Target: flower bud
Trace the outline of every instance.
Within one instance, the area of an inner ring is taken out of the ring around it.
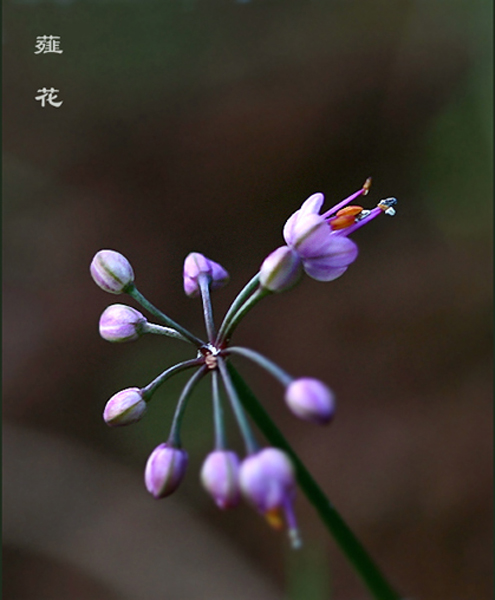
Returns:
[[[243,460],[240,468],[239,479],[242,493],[261,513],[265,514],[277,509],[284,508],[287,502],[291,502],[295,489],[294,470],[290,459],[286,453],[276,448],[267,448]]]
[[[100,317],[99,326],[99,330],[101,337],[110,342],[123,342],[136,340],[143,332],[143,325],[148,321],[140,312],[131,307],[120,304],[115,304],[106,308]]]
[[[260,282],[261,286],[273,292],[280,292],[288,289],[295,285],[299,279],[302,273],[302,267],[301,260],[297,254],[287,246],[281,246],[270,254],[265,259],[260,268]]]
[[[229,274],[221,265],[207,258],[202,254],[193,252],[188,255],[184,261],[183,278],[184,290],[187,296],[193,297],[200,295],[200,290],[198,278],[202,274],[209,276],[211,289],[216,289],[226,284],[229,279]]]
[[[145,469],[145,484],[148,491],[157,499],[168,496],[176,490],[183,478],[185,474],[188,462],[188,455],[184,450],[172,447],[167,443],[163,443],[156,447],[149,457]]]
[[[94,257],[91,263],[90,268],[91,275],[96,284],[105,291],[110,293],[119,294],[125,291],[134,281],[134,273],[132,267],[127,259],[121,254],[112,250],[100,250]]]
[[[323,383],[317,379],[309,378],[302,378],[294,380],[286,389],[285,396],[285,401],[292,412],[297,416],[305,420],[322,424],[328,423],[333,417],[335,410],[335,398],[333,392]]]
[[[105,406],[103,417],[108,426],[124,426],[139,421],[145,413],[147,406],[143,398],[141,390],[135,386],[121,391],[112,396]]]
[[[205,488],[213,498],[219,508],[224,509],[230,508],[235,506],[240,502],[239,473],[239,466],[240,462],[238,456],[232,451],[217,450],[209,454],[203,464],[201,472],[201,479],[202,483]]]

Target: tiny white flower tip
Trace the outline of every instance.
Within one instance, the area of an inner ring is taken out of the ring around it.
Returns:
[[[90,272],[93,279],[98,286],[109,293],[119,294],[125,291],[134,281],[134,273],[132,267],[127,259],[121,253],[111,250],[100,250],[94,257],[90,266]]]
[[[285,400],[288,406],[293,413],[300,418],[309,421],[320,424],[328,424],[332,419],[335,412],[335,398],[333,392],[322,382],[316,379],[310,378],[301,378],[293,381],[286,389],[285,396]]]
[[[146,411],[147,407],[142,395],[142,391],[136,387],[132,387],[121,391],[112,396],[105,406],[103,417],[108,426],[125,426],[136,422],[140,420]]]

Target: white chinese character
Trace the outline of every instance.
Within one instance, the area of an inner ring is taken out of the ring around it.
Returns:
[[[43,53],[63,53],[63,50],[60,49],[60,36],[46,35],[41,36],[37,36],[36,41],[37,39],[36,45],[37,51],[33,52],[36,54]]]
[[[58,108],[62,105],[63,101],[56,102],[57,95],[59,91],[53,87],[48,89],[44,87],[36,91],[41,94],[34,99],[41,101],[41,106],[44,108],[47,102],[56,108]]]

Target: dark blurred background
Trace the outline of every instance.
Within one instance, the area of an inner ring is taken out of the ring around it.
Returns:
[[[120,388],[145,384],[168,365],[192,355],[184,344],[164,338],[114,346],[98,338],[97,322],[105,306],[121,299],[104,294],[90,279],[88,266],[96,250],[112,247],[127,256],[135,269],[139,288],[150,300],[199,335],[203,335],[200,304],[182,295],[182,261],[189,251],[199,251],[224,265],[231,274],[230,286],[214,294],[214,309],[218,317],[272,249],[282,244],[282,224],[311,192],[325,192],[327,208],[374,177],[366,207],[389,195],[400,199],[396,218],[382,218],[355,234],[361,255],[342,278],[326,285],[306,278],[295,290],[265,300],[238,329],[236,341],[266,354],[291,373],[323,378],[338,394],[338,416],[328,429],[300,422],[286,411],[278,385],[241,360],[237,365],[337,507],[396,587],[415,600],[487,600],[492,597],[492,381],[491,377],[492,219],[492,3],[487,0],[442,1],[236,0],[96,1],[4,0],[3,138],[4,200],[3,308],[4,312],[4,596],[6,600],[228,599],[359,600],[369,596],[301,494],[297,506],[305,549],[291,554],[285,537],[274,532],[247,506],[221,514],[200,486],[197,473],[213,442],[209,389],[203,385],[190,402],[183,437],[191,459],[187,478],[174,497],[157,503],[145,492],[141,475],[149,452],[166,437],[183,377],[172,380],[159,391],[145,420],[128,429],[109,430],[100,417],[106,400]],[[63,54],[34,54],[37,35],[60,35]],[[61,108],[43,107],[34,98],[41,86],[58,88]],[[242,448],[232,423],[232,444]]]

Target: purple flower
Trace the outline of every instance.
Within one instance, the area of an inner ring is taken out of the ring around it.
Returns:
[[[185,474],[188,462],[188,455],[184,450],[173,447],[167,443],[163,443],[156,447],[149,457],[145,469],[145,484],[148,491],[157,499],[165,497],[169,495],[175,491],[181,482]]]
[[[134,273],[132,267],[127,259],[121,254],[112,250],[100,250],[94,257],[91,263],[90,268],[91,275],[96,284],[105,291],[116,294],[120,294],[133,284],[134,280]]]
[[[105,406],[103,417],[108,426],[124,426],[139,421],[145,413],[147,406],[143,398],[141,390],[135,386],[121,391],[112,396]]]
[[[300,418],[317,423],[324,424],[328,423],[333,417],[335,410],[335,400],[334,395],[330,389],[323,383],[317,379],[309,378],[301,378],[295,380],[286,388],[285,397],[285,401],[293,413]]]
[[[202,254],[193,252],[188,255],[184,262],[183,276],[184,290],[187,295],[192,297],[200,295],[200,291],[198,279],[201,274],[207,275],[209,279],[211,288],[216,289],[226,284],[229,278],[228,272],[219,264],[207,258]]]
[[[307,274],[318,281],[330,281],[342,275],[350,264],[355,260],[358,254],[358,249],[355,243],[343,235],[336,235],[327,221],[319,212],[324,200],[323,194],[317,193],[309,197],[303,204],[300,209],[291,216],[286,223],[283,230],[283,235],[288,247],[298,255]]]
[[[297,283],[302,273],[301,262],[297,253],[287,246],[282,246],[271,253],[263,262],[260,269],[260,282],[261,286],[273,292],[280,292],[288,289]]]
[[[236,506],[240,500],[239,475],[239,466],[240,462],[238,456],[232,451],[217,450],[208,455],[203,464],[201,472],[201,479],[202,483],[205,488],[213,498],[219,508],[224,509],[230,508]]]
[[[270,525],[275,528],[279,529],[284,525],[280,514],[284,513],[290,535],[294,545],[298,545],[297,526],[292,504],[294,500],[296,487],[294,471],[291,461],[287,454],[278,448],[266,448],[248,457],[241,464],[239,476],[241,490],[245,498],[256,507],[259,512],[264,515]]]
[[[131,307],[120,304],[115,304],[106,308],[100,317],[99,326],[99,330],[101,337],[108,341],[115,342],[123,342],[137,340],[143,331],[143,326],[148,320],[138,311]]]

